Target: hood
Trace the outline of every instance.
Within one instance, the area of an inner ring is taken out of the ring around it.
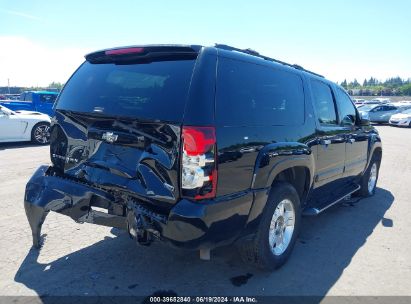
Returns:
[[[411,114],[399,113],[397,114],[393,115],[392,114],[391,119],[402,119],[411,117]]]
[[[45,115],[42,113],[34,111],[18,110],[14,112],[22,115]]]
[[[16,115],[19,117],[26,119],[32,119],[46,121],[50,122],[51,121],[50,117],[46,114],[38,112],[33,111],[19,110],[18,111],[14,111],[15,115]]]

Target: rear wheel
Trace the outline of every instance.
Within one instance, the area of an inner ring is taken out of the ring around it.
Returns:
[[[33,127],[32,132],[31,139],[33,143],[40,144],[45,145],[43,144],[48,144],[50,139],[50,131],[49,133],[50,126],[48,123],[42,122],[37,124]]]
[[[273,270],[282,266],[290,256],[297,237],[301,218],[300,201],[297,192],[293,186],[288,183],[283,182],[279,182],[274,184],[271,191],[256,234],[249,240],[243,242],[240,246],[240,250],[243,260],[260,268],[268,270]]]
[[[380,163],[380,161],[374,154],[367,169],[361,179],[360,184],[361,188],[359,191],[359,195],[364,197],[368,197],[374,195],[378,178]]]

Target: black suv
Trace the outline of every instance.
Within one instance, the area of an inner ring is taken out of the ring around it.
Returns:
[[[51,126],[50,151],[52,166],[41,166],[26,185],[25,209],[32,230],[34,247],[39,247],[41,226],[48,212],[53,211],[70,216],[74,220],[125,229],[138,243],[148,245],[156,238],[178,247],[199,250],[201,259],[210,259],[210,249],[237,241],[244,259],[262,268],[273,269],[282,265],[290,255],[297,237],[302,215],[315,215],[353,194],[367,196],[374,195],[382,153],[381,141],[377,132],[366,119],[361,118],[350,98],[341,87],[301,67],[263,56],[252,50],[242,50],[224,45],[211,47],[175,45],[148,45],[109,49],[91,53],[69,80],[57,100]]]

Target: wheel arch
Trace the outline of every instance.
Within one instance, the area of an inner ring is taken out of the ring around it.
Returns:
[[[374,135],[370,136],[369,143],[369,150],[368,155],[367,164],[365,168],[363,174],[368,167],[374,155],[378,158],[379,161],[381,161],[382,157],[382,145],[380,136],[377,134],[372,134]]]
[[[261,151],[257,159],[254,171],[253,181],[251,187],[254,191],[254,200],[250,210],[247,226],[251,230],[255,228],[259,221],[266,205],[272,186],[277,182],[286,182],[292,185],[296,190],[299,195],[301,204],[304,204],[313,183],[315,163],[314,155],[309,147],[298,142],[292,149],[286,150],[278,150],[279,146],[277,145],[274,152],[270,149],[266,149]],[[290,147],[290,143],[286,144]]]
[[[40,121],[38,121],[33,124],[30,130],[30,140],[32,141],[34,140],[33,135],[34,137],[34,131],[37,126],[41,124],[47,124],[50,128],[51,124],[50,121],[44,120]]]

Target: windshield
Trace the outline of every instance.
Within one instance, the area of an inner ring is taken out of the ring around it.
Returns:
[[[407,109],[407,110],[402,111],[402,114],[411,114],[411,109]]]
[[[110,116],[124,116],[147,119],[176,122],[182,122],[184,109],[194,65],[196,60],[178,60],[176,61],[160,61],[148,63],[132,64],[116,64],[112,63],[96,64],[85,62],[74,74],[65,87],[57,101],[56,109],[66,110],[85,113],[95,113]]]

